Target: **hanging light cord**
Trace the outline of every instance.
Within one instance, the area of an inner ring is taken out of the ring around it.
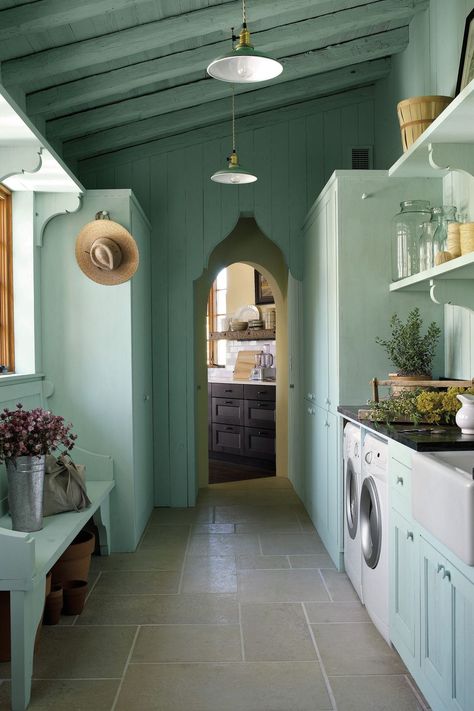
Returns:
[[[247,24],[246,2],[246,0],[242,0],[242,4],[243,20],[243,27],[246,28]]]
[[[232,143],[233,153],[237,152],[236,151],[235,127],[235,89],[233,85],[232,87]]]

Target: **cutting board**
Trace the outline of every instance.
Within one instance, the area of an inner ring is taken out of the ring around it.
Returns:
[[[234,379],[241,379],[248,380],[250,376],[251,371],[255,366],[255,356],[262,352],[259,350],[243,350],[238,352],[234,373]]]

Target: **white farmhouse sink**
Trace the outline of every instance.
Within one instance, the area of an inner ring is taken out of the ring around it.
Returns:
[[[413,465],[412,486],[412,510],[414,518],[429,532],[469,565],[474,565],[474,481],[473,477],[474,459],[474,451],[449,451],[451,452],[415,453],[412,460]]]

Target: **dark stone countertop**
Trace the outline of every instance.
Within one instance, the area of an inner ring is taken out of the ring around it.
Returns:
[[[351,420],[359,423],[377,434],[394,440],[416,451],[424,452],[435,451],[464,450],[474,450],[474,435],[463,435],[457,426],[430,425],[422,424],[418,426],[407,424],[390,424],[380,423],[359,419],[357,411],[365,406],[342,406],[337,407],[339,413]],[[417,430],[430,430],[423,433]]]

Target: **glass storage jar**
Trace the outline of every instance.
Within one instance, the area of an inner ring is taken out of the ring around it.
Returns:
[[[400,203],[401,210],[392,220],[392,280],[395,281],[416,274],[419,270],[420,244],[420,238],[425,224],[431,220],[431,211],[429,201],[421,200],[411,200]]]
[[[434,257],[433,255],[434,264],[436,264],[436,255],[441,252],[447,252],[448,224],[456,221],[456,206],[443,206],[439,208],[433,208],[433,212],[437,209],[437,226],[434,235]]]

